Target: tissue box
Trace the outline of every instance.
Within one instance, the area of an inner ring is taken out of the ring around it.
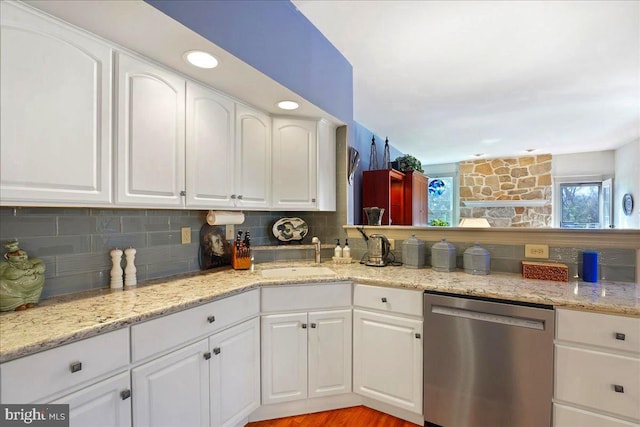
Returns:
[[[563,264],[556,263],[540,262],[522,261],[522,272],[523,278],[528,279],[558,281],[569,282],[569,277],[568,266]]]

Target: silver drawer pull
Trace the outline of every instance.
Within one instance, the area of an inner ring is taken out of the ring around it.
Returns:
[[[306,323],[302,323],[302,325],[301,325],[303,329],[307,329],[307,324]]]
[[[623,333],[616,332],[615,335],[615,339],[618,340],[624,341],[626,339],[626,335]]]
[[[207,320],[209,323],[213,323],[215,320],[215,316],[211,315],[212,316],[208,316],[207,319]]]
[[[419,333],[415,333],[415,337],[416,339],[420,339],[421,338],[421,334]]]
[[[203,358],[206,360],[210,360],[211,358],[211,352],[206,352],[203,354]]]
[[[387,303],[387,299],[386,297],[382,297],[381,299],[382,303]]]
[[[317,326],[317,324],[315,323],[311,323],[310,326],[312,328],[316,328]]]
[[[613,387],[615,392],[620,393],[624,393],[624,388],[623,386],[614,384]]]
[[[217,347],[213,349],[214,354],[216,355],[220,354],[221,350],[219,347]]]
[[[70,369],[71,373],[73,373],[78,372],[82,370],[82,363],[80,362],[75,362],[70,365]]]
[[[122,400],[124,400],[128,399],[131,395],[131,391],[127,389],[128,390],[123,390],[120,394]]]

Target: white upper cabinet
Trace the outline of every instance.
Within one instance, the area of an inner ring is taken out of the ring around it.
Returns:
[[[271,139],[271,119],[268,115],[240,104],[236,104],[236,159],[235,184],[236,206],[244,208],[269,208],[271,199],[271,154],[272,150]]]
[[[191,207],[209,208],[214,207],[233,207],[234,183],[234,105],[233,101],[201,86],[187,82],[186,133],[186,206]]]
[[[1,1],[0,6],[1,29],[0,70],[0,112],[1,139],[0,150],[0,189],[3,205],[44,206],[75,205],[106,205],[112,202],[111,177],[111,51],[110,47],[78,31],[18,4]]]
[[[317,130],[315,121],[284,118],[273,118],[273,207],[277,209],[306,210],[312,210],[316,208],[317,162]]]
[[[118,54],[118,95],[117,170],[117,181],[116,204],[143,207],[184,207],[184,202],[181,193],[184,189],[185,171],[184,155],[185,151],[185,80],[161,68],[123,54]]]
[[[324,120],[318,121],[287,118],[273,118],[273,201],[272,206],[276,209],[303,210],[336,210],[336,155],[335,126]]]

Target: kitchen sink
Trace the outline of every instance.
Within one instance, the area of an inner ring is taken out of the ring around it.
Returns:
[[[262,276],[266,278],[287,278],[301,276],[335,276],[337,273],[326,267],[304,266],[302,267],[292,267],[278,268],[262,270]]]

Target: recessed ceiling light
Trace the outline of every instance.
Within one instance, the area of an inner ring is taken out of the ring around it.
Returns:
[[[218,61],[214,56],[206,52],[195,50],[191,51],[188,51],[184,53],[183,57],[186,61],[195,66],[200,68],[211,69],[217,67]]]
[[[298,108],[299,108],[299,104],[296,102],[288,100],[284,100],[277,103],[277,106],[282,109],[287,110],[294,110]]]

